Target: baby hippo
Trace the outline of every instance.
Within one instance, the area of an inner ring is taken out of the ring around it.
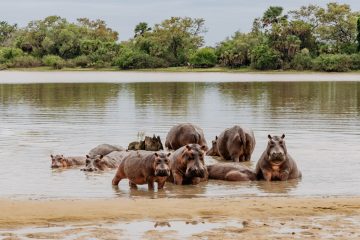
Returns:
[[[207,168],[209,175],[209,179],[221,180],[230,181],[251,181],[256,180],[256,176],[255,172],[247,167],[240,164],[232,163],[218,163],[216,164],[207,166]]]
[[[80,156],[71,156],[65,157],[62,155],[50,155],[52,160],[51,168],[63,168],[76,166],[80,166],[85,165],[86,157]]]
[[[288,154],[284,139],[285,135],[283,134],[281,137],[268,135],[269,141],[266,149],[263,153],[258,162],[256,166],[256,174],[258,179],[264,179],[267,181],[277,180],[284,181],[292,179],[300,178],[302,175],[295,162],[293,158]]]
[[[178,185],[188,184],[192,184],[194,185],[199,183],[208,179],[208,174],[207,170],[205,166],[204,159],[205,152],[207,148],[206,145],[201,146],[198,144],[187,144],[174,152],[171,156],[171,161],[170,165],[171,169],[171,176],[169,180]]]
[[[88,155],[86,157],[86,164],[85,168],[82,169],[82,171],[90,171],[88,172],[96,171],[101,170],[99,171],[104,171],[104,170],[117,168],[122,160],[130,154],[130,152],[124,151],[114,151],[104,156],[102,155],[97,155],[92,157]]]
[[[123,160],[119,166],[117,172],[114,177],[112,181],[112,185],[118,185],[121,180],[125,178],[129,178],[129,186],[132,188],[137,188],[137,185],[148,184],[148,189],[153,191],[154,187],[154,182],[158,182],[158,189],[163,189],[164,186],[167,179],[170,174],[170,169],[169,165],[170,161],[169,157],[172,153],[150,153],[141,155],[137,152],[131,153],[128,157]]]

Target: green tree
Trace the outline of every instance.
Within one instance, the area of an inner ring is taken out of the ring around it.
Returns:
[[[11,25],[8,23],[4,21],[0,21],[0,46],[4,45],[4,44],[17,30],[17,24]]]
[[[196,52],[191,55],[189,61],[192,66],[199,68],[206,68],[213,67],[215,66],[217,61],[217,57],[214,49],[209,47],[205,47],[205,48],[198,49]]]
[[[142,36],[147,32],[152,30],[151,27],[150,28],[146,22],[141,22],[135,26],[134,33],[134,38],[139,37],[137,36]]]
[[[360,52],[360,16],[357,21],[357,42],[358,46],[357,47],[357,51]]]
[[[261,70],[276,69],[280,68],[281,64],[281,62],[280,53],[275,50],[271,48],[266,44],[261,44],[252,49],[251,56],[251,65],[253,68]]]

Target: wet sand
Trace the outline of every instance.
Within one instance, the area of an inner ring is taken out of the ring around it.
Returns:
[[[122,229],[116,229],[98,224],[114,224],[118,222],[130,223],[136,221],[150,221],[165,226],[166,231],[148,230],[143,233],[146,238],[159,238],[168,237],[174,234],[173,239],[177,239],[181,234],[167,227],[169,221],[183,221],[191,224],[223,222],[218,227],[193,234],[190,238],[201,239],[216,239],[221,238],[225,239],[242,236],[248,239],[266,239],[270,236],[284,238],[294,235],[302,238],[311,237],[321,237],[327,235],[344,237],[345,240],[354,237],[360,237],[360,230],[358,226],[360,222],[360,197],[288,198],[284,197],[274,198],[230,198],[214,199],[208,198],[186,199],[123,199],[101,200],[12,200],[6,199],[0,200],[0,229],[8,231],[2,231],[1,235],[10,239],[17,239],[16,230],[27,226],[43,227],[56,226],[72,226],[60,230],[56,233],[44,233],[46,238],[59,238],[80,232],[95,233],[104,232],[104,228],[109,230],[101,237],[121,236]],[[229,226],[225,224],[230,221],[238,223]]]
[[[75,71],[53,71],[47,72],[25,71],[0,71],[0,84],[31,83],[118,83],[145,82],[283,82],[310,82],[333,81],[360,81],[360,73],[327,73],[303,72],[305,73],[293,72],[276,73],[268,72],[260,73],[256,72],[252,73],[233,73],[211,72],[176,72],[172,73],[166,72],[143,72],[129,71],[115,72],[87,71],[83,72]]]

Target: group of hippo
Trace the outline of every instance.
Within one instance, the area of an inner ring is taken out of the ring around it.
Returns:
[[[167,135],[165,143],[168,152],[164,152],[160,137],[146,137],[143,141],[130,143],[128,149],[115,145],[103,144],[96,147],[83,157],[65,157],[61,155],[51,155],[53,168],[66,167],[85,165],[84,171],[99,171],[118,168],[112,181],[112,185],[118,185],[121,180],[128,178],[130,188],[135,188],[139,185],[148,184],[149,189],[154,189],[154,182],[158,183],[158,189],[162,189],[167,181],[178,185],[189,184],[195,184],[212,179],[231,181],[252,181],[256,180],[277,181],[284,181],[301,177],[301,173],[292,157],[288,154],[285,142],[285,135],[279,136],[268,135],[268,142],[267,147],[258,161],[254,171],[238,162],[250,161],[256,142],[253,132],[236,125],[225,130],[213,140],[211,149],[208,148],[202,129],[194,124],[186,123],[173,126]],[[218,156],[226,160],[231,160],[232,162],[217,163],[212,165],[205,165],[205,155]]]

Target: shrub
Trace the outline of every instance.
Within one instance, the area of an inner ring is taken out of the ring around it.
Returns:
[[[121,68],[122,69],[131,69],[150,68],[154,68],[167,67],[168,65],[166,61],[157,57],[150,56],[149,54],[143,52],[138,50],[134,50],[128,48],[124,49],[123,49],[118,57],[115,61],[115,65]]]
[[[268,45],[263,44],[257,46],[252,49],[251,54],[251,66],[256,69],[263,70],[274,69],[278,69],[281,65],[281,61],[280,54],[275,50],[269,47]]]
[[[45,55],[42,60],[44,64],[44,65],[49,66],[55,69],[61,69],[65,66],[65,62],[61,57],[54,55]]]
[[[318,71],[335,72],[345,72],[350,70],[351,63],[351,59],[349,55],[339,54],[322,54],[313,60],[313,69]]]
[[[23,55],[23,51],[21,49],[17,48],[16,48],[5,47],[0,49],[0,63],[6,63],[19,56],[21,56]]]
[[[350,65],[351,70],[360,70],[360,53],[356,54],[354,54],[350,55],[351,61],[351,67]]]
[[[2,70],[6,70],[8,68],[7,65],[3,64],[0,64],[0,72]]]
[[[72,60],[73,64],[77,67],[85,68],[89,66],[91,63],[91,62],[88,56],[82,55],[81,55],[73,59]]]
[[[21,67],[25,68],[38,67],[42,65],[41,61],[38,59],[30,55],[25,55],[23,56],[18,56],[13,59],[9,65],[9,66],[14,67]]]
[[[312,68],[312,59],[310,55],[308,50],[306,48],[301,50],[301,52],[296,54],[293,59],[291,63],[291,68],[298,70],[308,70]]]
[[[217,57],[213,48],[201,48],[203,49],[199,49],[194,53],[190,56],[189,61],[192,66],[199,68],[206,68],[213,67],[215,66],[217,61]]]

